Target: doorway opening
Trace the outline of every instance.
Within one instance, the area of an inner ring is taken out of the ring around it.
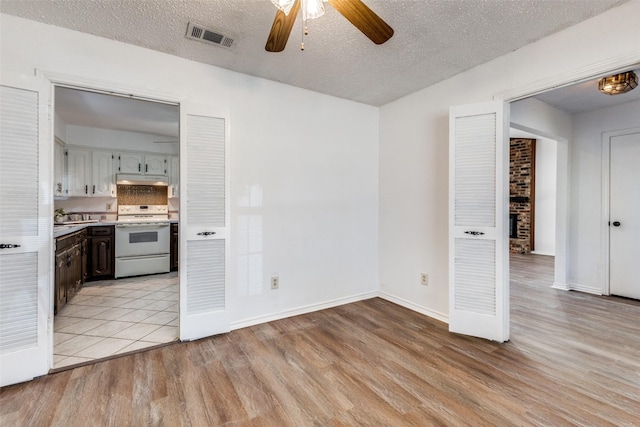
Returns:
[[[54,299],[54,321],[53,369],[57,369],[131,352],[177,340],[179,335],[178,231],[179,211],[179,105],[61,85],[54,88],[54,163],[55,221],[53,235],[56,245]]]
[[[597,78],[512,102],[512,122],[518,123],[518,131],[526,130],[525,135],[537,139],[537,152],[543,137],[555,139],[557,157],[554,165],[557,182],[555,186],[557,209],[554,213],[557,223],[553,230],[555,247],[540,247],[536,242],[534,254],[551,255],[556,252],[555,270],[552,287],[564,290],[575,290],[598,295],[609,295],[608,283],[611,275],[606,266],[609,258],[609,235],[612,230],[610,220],[608,194],[610,187],[608,180],[610,162],[608,149],[604,147],[603,135],[614,129],[627,129],[637,127],[637,117],[640,112],[640,93],[633,92],[617,97],[604,96],[597,91]],[[540,157],[537,153],[536,194],[540,192],[539,179],[548,179],[554,171],[539,173]],[[536,217],[536,238],[541,232],[538,226],[549,222]]]

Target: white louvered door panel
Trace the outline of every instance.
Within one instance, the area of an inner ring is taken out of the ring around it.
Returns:
[[[181,130],[180,181],[181,185],[180,216],[180,340],[190,340],[230,331],[227,306],[227,256],[229,248],[229,226],[228,205],[229,201],[228,140],[228,119],[209,107],[183,103],[181,107]]]
[[[26,381],[46,373],[50,366],[50,338],[47,331],[49,311],[52,307],[50,294],[52,259],[52,239],[51,235],[53,202],[52,166],[53,142],[49,137],[48,106],[48,86],[43,79],[27,76],[19,77],[3,70],[0,85],[0,245],[0,332],[0,386]]]
[[[450,113],[450,176],[449,205],[450,209],[449,256],[450,262],[449,331],[502,342],[509,339],[508,240],[506,229],[508,222],[508,184],[509,152],[507,148],[508,108],[501,101],[480,104],[452,107]]]

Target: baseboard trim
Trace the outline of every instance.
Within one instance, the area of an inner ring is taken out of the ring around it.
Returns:
[[[554,283],[551,287],[551,288],[561,290],[568,291],[572,289],[565,283],[554,282]]]
[[[554,252],[542,251],[531,251],[531,254],[539,255],[550,256],[555,256],[555,254]]]
[[[576,284],[569,284],[570,289],[574,291],[576,291],[597,295],[602,295],[602,290],[597,288],[593,288],[593,287]]]
[[[386,292],[380,291],[378,294],[379,297],[399,305],[417,312],[448,324],[449,322],[448,315],[441,313],[419,305],[407,300],[393,295]]]
[[[600,289],[582,285],[578,284],[567,284],[555,282],[551,287],[557,289],[567,291],[577,291],[597,295],[603,295],[602,290]]]
[[[374,298],[378,296],[378,292],[374,291],[355,295],[348,297],[331,300],[316,304],[312,304],[276,313],[251,318],[235,322],[231,322],[230,329],[234,330],[282,319],[295,316],[309,313],[343,305],[368,299]]]

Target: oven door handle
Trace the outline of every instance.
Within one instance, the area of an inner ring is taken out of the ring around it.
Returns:
[[[116,228],[123,228],[142,227],[167,227],[171,224],[169,223],[134,223],[130,224],[116,224]]]

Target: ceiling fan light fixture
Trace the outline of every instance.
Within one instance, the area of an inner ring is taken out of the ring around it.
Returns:
[[[598,87],[599,91],[608,95],[614,95],[626,93],[632,90],[638,86],[638,76],[632,71],[622,73],[605,77],[599,80]]]
[[[296,1],[298,0],[271,0],[274,5],[286,15],[288,16],[288,15]]]
[[[320,17],[325,14],[325,10],[323,0],[301,0],[302,4],[303,20],[305,21],[309,19],[315,19]]]

